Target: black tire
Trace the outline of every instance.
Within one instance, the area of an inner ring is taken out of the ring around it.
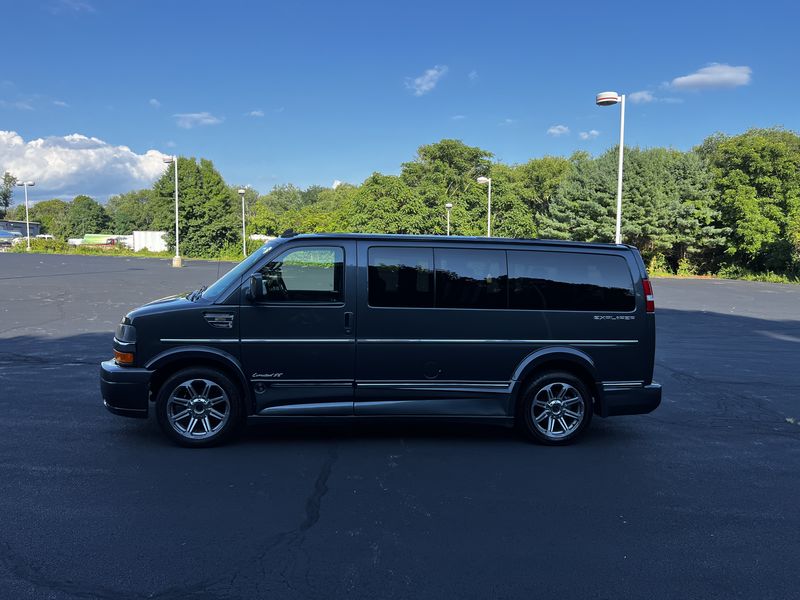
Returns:
[[[517,422],[529,438],[539,443],[549,445],[568,445],[581,436],[590,425],[593,413],[593,405],[592,396],[587,386],[581,379],[567,372],[554,372],[540,374],[525,388],[518,407]]]
[[[238,387],[223,373],[213,368],[189,368],[178,371],[168,378],[160,387],[156,400],[156,414],[159,425],[164,433],[177,444],[188,447],[210,447],[226,441],[236,434],[244,420],[244,413],[241,396]],[[183,417],[178,416],[186,411]]]

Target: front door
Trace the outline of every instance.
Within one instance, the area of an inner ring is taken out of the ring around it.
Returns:
[[[252,301],[242,292],[240,320],[241,350],[243,366],[254,392],[257,414],[274,415],[310,414],[333,415],[352,414],[355,361],[354,314],[356,283],[355,243],[346,241],[310,242],[304,241],[280,249],[260,270],[266,295],[264,299]]]

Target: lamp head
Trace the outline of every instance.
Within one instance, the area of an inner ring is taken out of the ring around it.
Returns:
[[[476,180],[479,184],[486,184],[491,182],[491,178],[483,176],[479,176]]]
[[[621,102],[621,97],[617,92],[611,91],[607,91],[596,94],[596,104],[599,106],[608,106]]]
[[[446,203],[445,206],[446,209],[451,209],[453,205],[452,203]]]

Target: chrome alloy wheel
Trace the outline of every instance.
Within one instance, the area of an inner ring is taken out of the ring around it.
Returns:
[[[168,421],[174,430],[183,437],[189,439],[199,439],[211,437],[218,433],[226,424],[230,417],[231,410],[230,401],[227,394],[221,386],[214,382],[206,379],[189,379],[176,386],[169,398],[166,405]]]
[[[555,382],[543,386],[536,394],[531,405],[531,418],[536,428],[546,437],[555,440],[566,437],[576,430],[581,424],[584,418],[586,408],[584,399],[578,390],[570,384],[561,382]]]

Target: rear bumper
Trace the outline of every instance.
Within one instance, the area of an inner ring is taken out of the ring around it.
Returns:
[[[113,360],[101,362],[100,369],[100,386],[104,404],[107,409],[114,414],[137,418],[146,418],[148,414],[149,385],[152,372],[146,369],[118,366]]]
[[[657,382],[652,384],[626,387],[604,385],[600,415],[604,417],[611,416],[643,414],[650,413],[661,404],[662,388]]]

